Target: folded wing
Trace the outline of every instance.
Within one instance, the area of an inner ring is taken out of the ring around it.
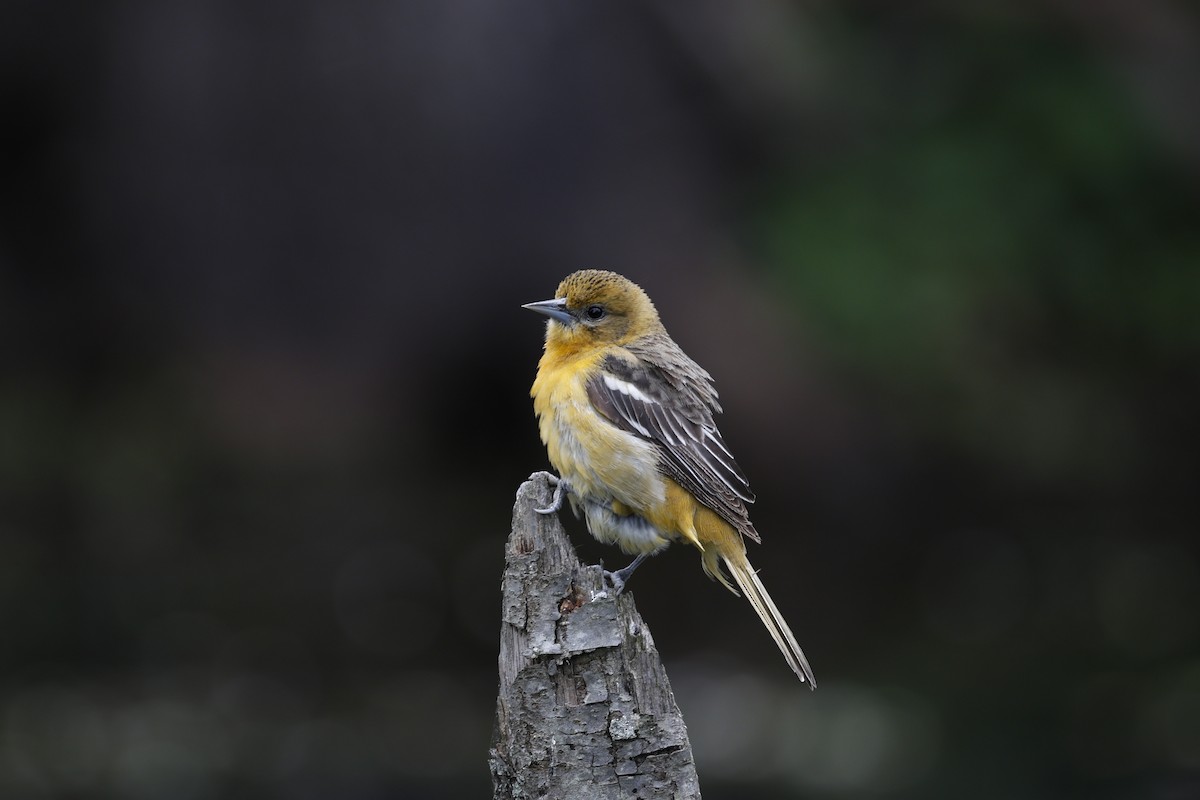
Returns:
[[[747,480],[714,423],[713,412],[720,410],[710,376],[668,339],[670,346],[666,350],[667,358],[677,363],[659,365],[635,352],[633,360],[615,354],[606,359],[601,370],[590,380],[587,388],[590,401],[601,414],[620,428],[658,445],[661,452],[660,469],[747,537],[760,542],[759,536],[750,522],[746,505],[755,501]],[[654,351],[662,359],[663,343],[659,342]]]

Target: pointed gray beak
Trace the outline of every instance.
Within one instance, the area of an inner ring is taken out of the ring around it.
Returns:
[[[563,324],[573,324],[578,320],[566,309],[566,298],[553,299],[525,304],[522,307],[549,317]]]

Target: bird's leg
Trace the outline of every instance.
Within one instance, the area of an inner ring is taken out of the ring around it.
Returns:
[[[615,571],[604,571],[604,577],[610,581],[617,595],[621,594],[628,580],[632,574],[651,554],[647,552],[643,552],[636,557],[629,565],[622,569]]]
[[[534,511],[540,514],[547,515],[555,513],[562,508],[564,495],[572,490],[570,483],[565,479],[554,475],[548,472],[543,472],[539,474],[545,475],[548,482],[555,487],[553,495],[550,503],[547,507],[541,508],[534,508]]]

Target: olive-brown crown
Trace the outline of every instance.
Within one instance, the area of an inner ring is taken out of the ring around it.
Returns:
[[[591,269],[574,272],[561,282],[554,297],[566,300],[566,309],[576,321],[572,324],[552,326],[565,344],[568,340],[579,344],[581,339],[599,343],[623,344],[645,334],[661,328],[657,311],[649,297],[638,285],[615,272]]]

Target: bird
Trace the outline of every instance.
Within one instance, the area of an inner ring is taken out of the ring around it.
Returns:
[[[713,419],[722,411],[712,377],[670,338],[651,299],[638,284],[610,270],[585,269],[564,277],[552,299],[524,304],[524,308],[548,317],[543,350],[531,392],[540,435],[557,475],[548,474],[554,489],[550,505],[535,510],[546,515],[560,511],[566,498],[577,518],[582,516],[592,537],[637,556],[625,569],[604,573],[618,595],[638,566],[676,541],[697,547],[704,572],[737,595],[741,590],[800,680],[815,689],[814,673],[794,634],[748,561],[745,540],[762,541],[746,509],[756,498]]]

